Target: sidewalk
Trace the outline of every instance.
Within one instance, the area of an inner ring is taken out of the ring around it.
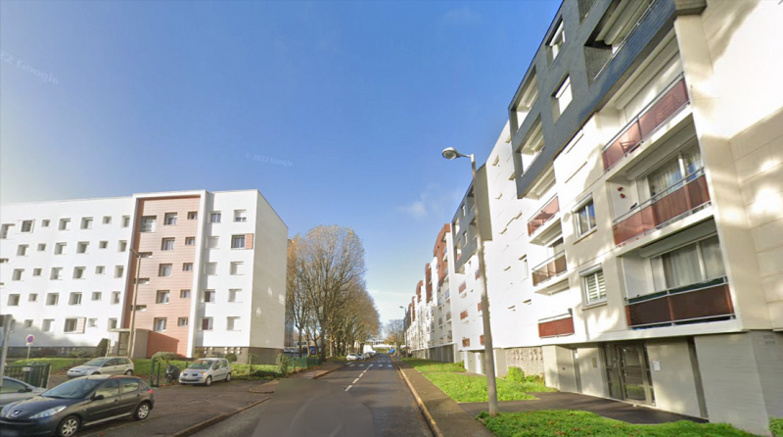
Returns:
[[[137,437],[141,435],[149,435],[183,437],[193,434],[238,413],[267,401],[272,397],[278,381],[248,381],[234,380],[228,383],[215,382],[210,387],[173,385],[154,389],[155,405],[148,419],[138,422],[127,420],[119,420],[96,426],[86,428],[77,435],[88,436]],[[317,369],[305,371],[288,377],[291,378],[304,378],[309,379],[318,378],[343,366],[341,362],[326,362]]]

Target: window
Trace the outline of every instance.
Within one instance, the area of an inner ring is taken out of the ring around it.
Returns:
[[[169,290],[158,290],[156,296],[156,303],[159,304],[168,304],[169,302],[170,293]]]
[[[102,249],[106,249],[108,246],[108,241],[100,241],[99,244],[99,248]]]
[[[102,223],[105,225],[111,224],[112,222],[112,217],[110,216],[103,216]]]
[[[184,326],[188,326],[188,318],[186,317],[179,317],[177,321],[177,326],[181,326],[180,327]]]
[[[43,227],[49,227],[50,222],[51,221],[47,219],[43,219],[41,225]]]
[[[234,221],[237,222],[245,222],[247,221],[246,212],[245,210],[235,210],[234,213]]]
[[[226,329],[229,331],[233,331],[238,330],[240,329],[239,324],[240,318],[235,316],[230,316],[232,317],[227,317],[227,322]]]
[[[180,298],[185,299],[189,299],[191,296],[191,290],[189,289],[182,289],[184,290],[180,290]]]
[[[89,245],[89,242],[81,242],[77,243],[77,251],[76,249],[77,254],[83,254],[87,253],[87,249]]]
[[[193,269],[193,263],[183,263],[183,265],[182,270],[187,272],[188,271],[192,271]]]
[[[725,269],[720,251],[720,245],[717,235],[697,242],[667,253],[660,257],[663,269],[666,289],[681,287],[725,276]]]
[[[59,230],[69,230],[70,228],[70,218],[61,218],[59,221]]]
[[[105,272],[105,266],[96,266],[95,270],[95,274],[100,275],[104,274]]]
[[[9,294],[8,299],[8,306],[18,306],[20,301],[20,295],[18,294]]]
[[[120,292],[118,291],[113,291],[111,297],[111,304],[119,304],[120,302]]]
[[[7,239],[9,231],[15,225],[11,224],[3,224],[0,228],[0,239]]]
[[[212,330],[213,328],[213,321],[212,317],[203,317],[201,323],[201,329],[204,330]]]
[[[216,295],[215,290],[204,290],[203,293],[203,302],[206,303],[214,303],[215,301]]]
[[[74,292],[70,294],[69,301],[69,305],[80,305],[82,300],[82,293],[76,292]]]
[[[237,262],[231,262],[230,267],[230,274],[233,275],[243,275],[244,273],[244,262],[239,261]]]
[[[91,217],[83,217],[81,221],[81,229],[92,229],[93,222],[93,218]]]
[[[32,232],[33,228],[33,221],[31,220],[25,220],[27,221],[23,221],[21,227],[20,232],[24,232],[27,233]]]
[[[37,302],[37,298],[38,294],[36,293],[32,293],[28,295],[28,301],[31,302]]]
[[[56,243],[55,246],[54,254],[56,255],[60,255],[64,253],[65,248],[67,244],[68,243]]]
[[[42,272],[42,269],[40,268],[34,268],[33,271],[33,276],[36,277],[40,277]]]
[[[142,312],[146,312],[147,310],[147,305],[137,305],[134,307],[134,311]]]
[[[241,298],[241,289],[229,289],[228,301],[234,303],[239,303],[242,301]]]
[[[55,293],[48,293],[47,296],[46,305],[49,306],[53,306],[58,304],[59,298],[59,294]]]
[[[85,267],[74,267],[73,276],[74,279],[84,279]]]
[[[159,267],[159,276],[162,277],[168,277],[172,275],[172,264],[160,264]]]
[[[211,263],[206,263],[205,266],[205,274],[208,275],[212,276],[218,274],[216,273],[217,269],[217,263],[213,262]]]
[[[8,258],[0,258],[0,264],[5,263],[9,262],[8,261]]]
[[[698,177],[694,174],[703,168],[703,166],[698,145],[687,149],[681,152],[677,156],[649,175],[647,179],[651,198],[663,196],[669,194],[675,189],[681,186],[683,182],[692,180]]]
[[[603,272],[599,266],[598,268],[594,268],[581,273],[584,296],[587,305],[598,303],[606,300],[606,291]]]
[[[64,332],[67,333],[76,333],[78,328],[79,322],[77,318],[69,318],[65,320],[64,327]]]
[[[196,211],[191,211],[187,213],[187,219],[190,220],[196,220],[198,215]]]
[[[231,248],[234,249],[241,249],[245,248],[245,235],[233,235],[232,238]]]
[[[42,331],[47,332],[51,332],[53,327],[54,319],[44,319],[42,322]]]
[[[218,247],[219,237],[215,236],[210,236],[212,237],[208,237],[207,244],[207,248],[210,249],[217,249]]]
[[[522,278],[523,280],[528,278],[529,276],[529,269],[528,260],[526,255],[524,255],[520,258],[522,265]]]
[[[221,212],[217,211],[213,212],[211,212],[210,217],[210,223],[220,223],[221,219]]]
[[[109,318],[107,323],[108,329],[117,329],[117,319],[115,318]]]
[[[186,237],[185,240],[185,245],[188,246],[194,246],[195,244],[195,237]]]
[[[62,268],[60,267],[55,267],[51,269],[50,279],[53,280],[58,280],[62,279]]]
[[[553,96],[554,100],[553,107],[553,115],[556,120],[564,111],[570,103],[572,99],[572,94],[570,82],[570,76],[567,76],[561,84]]]
[[[40,252],[42,252],[46,250],[46,244],[42,243],[37,245],[37,250]]]
[[[118,243],[118,251],[121,252],[125,252],[127,249],[127,241],[123,240],[120,240]]]
[[[102,297],[102,292],[96,291],[97,292],[92,292],[92,295],[91,300],[94,301],[100,301]]]
[[[17,250],[17,256],[26,256],[27,254],[28,245],[18,245]]]
[[[166,331],[167,319],[168,318],[154,318],[153,323],[153,330],[157,332],[161,332]]]
[[[97,327],[97,318],[92,318],[88,319],[88,327],[93,328]]]
[[[552,37],[548,43],[549,50],[550,56],[550,61],[554,60],[557,56],[563,45],[565,41],[565,38],[563,26],[563,21],[561,20],[558,25]]]
[[[121,266],[119,265],[115,267],[115,278],[120,278],[123,276],[124,272],[124,266]]]
[[[175,243],[175,239],[173,238],[162,238],[161,250],[165,251],[174,250]]]
[[[123,216],[122,219],[122,227],[124,228],[129,227],[130,223],[130,216]]]
[[[166,213],[164,216],[164,225],[176,225],[177,221],[177,213]]]
[[[12,275],[12,280],[15,281],[20,281],[22,278],[22,274],[23,276],[24,269],[14,269]]]
[[[595,212],[592,196],[585,201],[581,203],[573,213],[576,220],[577,234],[580,236],[584,235],[596,227]]]
[[[33,320],[31,319],[27,319],[25,320],[24,321],[24,328],[32,328],[33,326]],[[8,382],[7,380],[4,384]]]
[[[144,216],[141,220],[140,232],[154,232],[156,228],[156,216]]]

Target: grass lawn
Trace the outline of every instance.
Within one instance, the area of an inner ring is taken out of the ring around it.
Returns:
[[[754,437],[754,435],[739,430],[727,424],[699,424],[688,421],[682,421],[652,425],[637,425],[602,417],[590,412],[568,410],[549,410],[545,411],[511,413],[500,413],[496,418],[490,418],[487,413],[482,413],[479,418],[491,432],[500,437],[559,437],[563,436],[574,437],[598,436],[603,437],[668,437],[672,436],[685,437]]]
[[[433,372],[464,372],[466,371],[460,363],[445,363],[413,358],[407,358],[402,360],[412,367],[422,373]]]

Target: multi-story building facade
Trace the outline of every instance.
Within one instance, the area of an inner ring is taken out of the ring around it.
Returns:
[[[23,346],[26,335],[35,334],[37,347],[95,347],[102,337],[112,339],[115,353],[128,354],[131,343],[134,357],[147,357],[158,351],[173,351],[190,357],[197,353],[236,353],[244,362],[251,353],[258,360],[270,361],[283,346],[284,331],[286,226],[257,190],[212,193],[204,191],[140,194],[125,198],[51,202],[3,206],[1,219],[2,297],[8,311],[19,321],[10,345]],[[134,341],[129,341],[130,331],[135,332]]]
[[[497,374],[502,376],[511,365],[544,375],[548,384],[559,389],[625,401],[738,426],[754,433],[768,434],[769,419],[783,415],[783,149],[783,45],[759,43],[779,40],[783,7],[766,1],[591,0],[563,2],[509,106],[509,119],[485,165],[488,208],[490,228],[485,231],[488,286]],[[474,250],[468,233],[470,204],[469,194],[452,222],[456,262],[450,279],[460,293],[471,289]],[[455,342],[481,334],[480,319],[472,323],[469,292],[453,310],[456,315],[467,309],[466,323],[454,322]],[[467,368],[480,372],[480,351],[461,348]]]

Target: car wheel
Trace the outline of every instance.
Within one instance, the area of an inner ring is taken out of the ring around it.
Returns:
[[[98,375],[101,373],[97,371],[95,372],[93,372],[92,375]]]
[[[133,375],[133,371],[129,369],[123,374],[128,375]]]
[[[231,374],[229,371],[226,375],[225,381],[228,382],[230,382],[231,378]]]
[[[207,377],[204,384],[206,385],[204,386],[210,386],[212,382],[212,378],[211,376],[207,376]]]
[[[60,437],[70,437],[75,435],[79,428],[80,422],[79,417],[72,415],[63,419],[58,425],[56,431],[56,435]]]
[[[133,415],[133,419],[138,421],[143,420],[147,418],[151,410],[150,403],[145,401],[139,404],[136,408]]]

